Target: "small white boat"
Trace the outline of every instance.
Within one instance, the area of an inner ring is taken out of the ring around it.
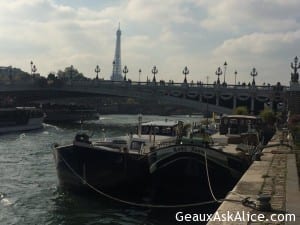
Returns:
[[[44,114],[41,110],[34,107],[15,107],[13,108],[0,108],[0,134],[12,132],[25,131],[31,130],[38,129],[43,127]]]

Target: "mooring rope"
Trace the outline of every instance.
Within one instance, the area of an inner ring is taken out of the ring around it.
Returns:
[[[97,193],[111,200],[125,204],[137,207],[150,208],[183,208],[201,206],[216,203],[221,203],[225,201],[240,203],[241,203],[245,206],[247,206],[248,205],[243,203],[249,199],[249,197],[245,197],[243,200],[227,199],[226,198],[222,199],[217,199],[215,196],[211,187],[208,169],[207,161],[206,156],[206,151],[205,154],[205,160],[207,176],[210,191],[212,196],[214,200],[207,201],[194,203],[184,204],[167,205],[161,204],[155,204],[139,203],[125,200],[118,198],[106,193],[90,184],[90,183],[76,172],[71,166],[64,158],[61,154],[60,157],[65,164],[73,174],[75,176],[83,183]]]
[[[208,183],[208,185],[211,195],[216,202],[220,202],[219,201],[215,196],[212,189],[210,179],[208,168],[207,157],[206,151],[204,151],[205,164],[206,172],[207,179]]]
[[[184,204],[168,205],[160,204],[153,204],[141,203],[133,202],[125,200],[118,198],[106,193],[95,187],[88,182],[75,171],[64,158],[61,154],[60,157],[68,168],[69,168],[72,173],[90,188],[94,191],[103,196],[107,198],[118,202],[137,207],[150,208],[182,208],[199,206],[211,204],[216,203],[220,202],[215,200],[200,202],[196,203]]]

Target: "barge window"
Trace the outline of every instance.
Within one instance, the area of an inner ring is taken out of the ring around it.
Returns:
[[[167,135],[172,134],[172,132],[170,131],[172,131],[170,127],[163,127],[161,131],[161,133]]]
[[[228,121],[227,117],[226,119],[225,117],[224,120],[223,120],[225,125],[227,125]]]
[[[230,124],[235,125],[236,125],[238,121],[236,120],[238,119],[230,119]]]
[[[245,120],[243,119],[240,120],[240,125],[243,125],[241,126],[245,125]]]
[[[142,134],[149,134],[149,127],[147,126],[142,126]]]
[[[160,134],[160,128],[158,127],[154,127],[154,134]]]
[[[131,145],[131,149],[134,150],[141,150],[142,146],[144,146],[144,142],[136,141],[132,141]]]

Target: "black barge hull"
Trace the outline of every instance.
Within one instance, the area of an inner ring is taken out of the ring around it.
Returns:
[[[149,157],[150,169],[153,188],[153,201],[157,203],[179,204],[201,202],[214,200],[214,196],[218,199],[224,198],[228,192],[232,189],[249,165],[247,162],[220,151],[214,149],[190,145],[179,145],[177,146],[172,146],[160,149]]]
[[[137,154],[133,154],[115,151],[115,152],[105,150],[78,146],[70,145],[68,146],[56,147],[54,150],[54,155],[58,177],[60,187],[65,190],[82,193],[98,193],[103,192],[112,196],[126,198],[124,199],[141,198],[147,190],[149,179],[148,161],[146,157]]]

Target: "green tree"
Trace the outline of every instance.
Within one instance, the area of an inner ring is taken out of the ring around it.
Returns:
[[[248,115],[249,114],[248,110],[246,106],[238,106],[240,107],[236,107],[233,112],[233,114],[240,115]]]
[[[263,121],[264,122],[267,124],[272,125],[276,122],[276,116],[274,112],[270,109],[267,109],[267,108],[263,110],[259,113],[261,114],[259,114]]]
[[[57,73],[57,77],[62,80],[86,80],[87,78],[75,68],[73,66],[69,66],[64,69],[64,71],[60,70]]]
[[[49,72],[47,79],[53,81],[56,79],[55,73],[51,72],[50,74]]]

